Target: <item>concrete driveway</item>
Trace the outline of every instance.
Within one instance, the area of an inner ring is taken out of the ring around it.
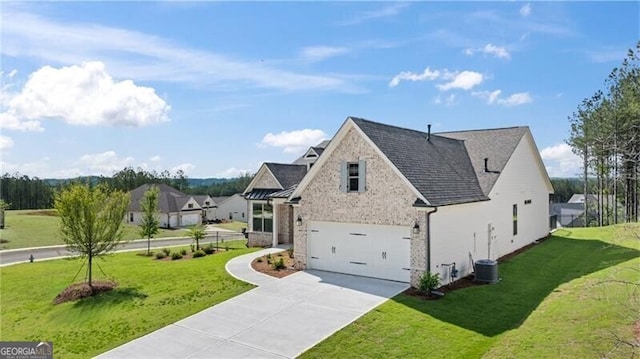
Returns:
[[[281,279],[277,279],[253,272],[249,266],[250,261],[265,251],[261,251],[235,258],[226,269],[234,268],[233,275],[240,278],[250,275],[252,282],[261,286],[112,350],[103,354],[98,358],[294,358],[377,306],[389,298],[408,288],[408,284],[319,271],[302,271]],[[275,249],[266,249],[271,253]]]

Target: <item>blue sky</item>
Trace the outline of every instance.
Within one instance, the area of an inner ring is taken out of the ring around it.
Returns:
[[[523,125],[529,125],[551,176],[576,176],[581,165],[564,143],[570,132],[567,118],[584,98],[603,88],[605,78],[640,38],[639,2],[104,2],[1,3],[1,57],[0,172],[18,172],[31,176],[60,178],[81,175],[109,175],[125,166],[142,167],[148,170],[184,170],[189,177],[232,177],[246,171],[254,173],[263,161],[291,162],[309,146],[331,137],[349,115],[424,131],[430,122],[435,132]]]

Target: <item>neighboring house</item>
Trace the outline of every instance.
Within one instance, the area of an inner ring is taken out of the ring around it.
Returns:
[[[585,194],[573,194],[571,198],[566,203],[585,203]],[[596,194],[587,194],[587,198],[590,204],[596,204],[601,197]],[[602,197],[603,203],[607,203],[612,206],[615,200],[613,195],[606,195]]]
[[[273,245],[288,239],[293,231],[294,255],[298,267],[318,269],[407,282],[417,285],[420,277],[425,271],[439,273],[445,284],[456,277],[465,276],[473,271],[472,260],[501,257],[548,235],[549,196],[553,189],[528,126],[432,134],[349,117],[311,166],[264,164],[245,193],[254,206],[250,218],[249,237],[264,245],[270,236]],[[301,178],[297,183],[293,174],[285,185],[281,171],[285,169]],[[264,224],[271,218],[271,227]],[[261,199],[263,207],[256,206]]]
[[[202,223],[203,208],[195,198],[165,184],[155,184],[159,189],[159,209],[158,218],[161,228],[170,228],[183,227]],[[128,208],[127,222],[132,224],[139,225],[141,224],[143,214],[140,208],[140,201],[143,197],[144,193],[153,185],[145,184],[129,192],[131,200],[130,204]]]
[[[215,219],[220,220],[224,219],[243,222],[247,222],[247,201],[242,194],[233,194],[235,195],[220,197],[212,197],[217,207],[215,211]]]
[[[551,228],[574,227],[580,227],[584,226],[584,203],[553,203],[550,208],[550,216],[555,217],[555,225],[551,225]]]
[[[202,209],[202,218],[203,222],[215,219],[216,205],[214,201],[211,196],[205,195],[194,195],[193,198],[195,199]]]

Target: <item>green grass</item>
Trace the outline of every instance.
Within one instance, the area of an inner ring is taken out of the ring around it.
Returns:
[[[237,232],[241,232],[242,228],[248,228],[248,223],[244,222],[235,221],[230,223],[225,223],[213,224],[212,226],[234,231]]]
[[[3,267],[0,273],[1,294],[0,301],[0,341],[53,341],[55,358],[85,358],[94,356],[251,289],[252,285],[236,280],[226,273],[224,265],[232,257],[254,251],[246,248],[194,259],[170,261],[159,261],[146,257],[137,256],[133,253],[122,253],[109,256],[105,261],[97,261],[104,272],[119,283],[118,288],[111,292],[77,302],[52,305],[54,297],[72,282],[82,263],[79,259],[67,260],[57,260]],[[105,278],[96,267],[94,275]],[[76,281],[82,279],[83,270]]]
[[[362,358],[414,357],[443,358],[599,358],[615,347],[614,333],[631,341],[633,322],[640,319],[638,287],[610,282],[612,278],[639,283],[640,277],[639,240],[632,239],[613,240],[619,229],[610,228],[561,230],[547,240],[499,266],[501,281],[494,285],[479,286],[453,291],[438,301],[427,301],[404,295],[396,296],[302,355],[302,358]],[[629,357],[632,349],[622,346],[610,357]]]
[[[5,228],[0,231],[0,238],[10,242],[0,244],[0,249],[12,249],[34,247],[57,245],[64,244],[58,234],[60,219],[54,215],[50,215],[52,210],[20,210],[18,211],[5,211]],[[139,226],[124,223],[124,235],[123,239],[128,240],[141,238],[139,234]],[[172,230],[160,229],[160,232],[153,238],[160,238],[180,236],[186,236],[186,231],[182,229]]]

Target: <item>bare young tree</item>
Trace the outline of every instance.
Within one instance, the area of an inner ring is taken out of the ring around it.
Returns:
[[[159,212],[159,188],[152,185],[144,194],[139,204],[142,212],[142,220],[140,226],[140,235],[148,240],[147,247],[147,255],[151,255],[150,246],[150,239],[159,232],[159,221],[157,217]]]

